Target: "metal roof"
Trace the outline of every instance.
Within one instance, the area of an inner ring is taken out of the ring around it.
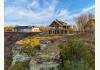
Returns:
[[[32,28],[32,26],[16,26],[15,29],[25,29]]]

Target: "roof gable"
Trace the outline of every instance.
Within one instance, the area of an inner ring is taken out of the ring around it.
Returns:
[[[61,26],[67,26],[67,23],[66,23],[62,21],[60,21],[56,19],[57,20],[55,20],[48,26],[53,27],[56,25]]]

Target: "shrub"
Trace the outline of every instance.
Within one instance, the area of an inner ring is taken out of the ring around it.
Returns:
[[[32,37],[28,37],[30,38],[26,38],[16,42],[16,44],[21,45],[19,46],[27,47],[31,46],[32,47],[36,46],[40,44],[40,40],[38,38]]]
[[[74,33],[74,30],[73,29],[69,29],[69,33]]]
[[[5,64],[7,68],[8,69],[11,65],[12,61],[12,57],[11,56],[7,56],[9,57],[5,58]]]
[[[61,60],[61,70],[94,70],[95,66],[95,60],[91,52],[91,51],[83,42],[74,40],[69,40],[67,47],[65,47],[61,48],[60,58]]]
[[[21,47],[21,51],[19,52],[27,54],[28,55],[33,56],[37,50],[38,51],[40,48],[40,46],[39,45],[32,47]]]
[[[17,61],[14,65],[10,66],[8,70],[25,70],[29,68],[29,62],[25,62]]]
[[[4,29],[5,32],[9,32],[13,30],[15,28],[12,26],[5,26]]]
[[[35,37],[30,37],[23,39],[19,41],[18,40],[16,44],[20,47],[20,52],[23,53],[27,54],[28,55],[32,55],[30,56],[34,55],[35,52],[40,49],[40,42],[39,38]]]

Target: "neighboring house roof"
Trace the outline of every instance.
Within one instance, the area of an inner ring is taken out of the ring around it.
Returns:
[[[26,29],[33,28],[31,26],[17,26],[13,29]]]
[[[59,25],[60,26],[67,26],[67,23],[66,23],[62,21],[60,21],[56,19],[57,20],[55,20],[48,26],[53,27],[54,25],[53,24],[55,23]]]

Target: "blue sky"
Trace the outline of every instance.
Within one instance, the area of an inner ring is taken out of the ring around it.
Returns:
[[[91,13],[95,13],[95,0],[5,0],[4,4],[4,6],[5,4],[4,9],[5,25],[49,25],[53,20],[58,19],[63,21],[69,24],[73,24],[75,23],[73,18],[85,13],[89,12]]]

